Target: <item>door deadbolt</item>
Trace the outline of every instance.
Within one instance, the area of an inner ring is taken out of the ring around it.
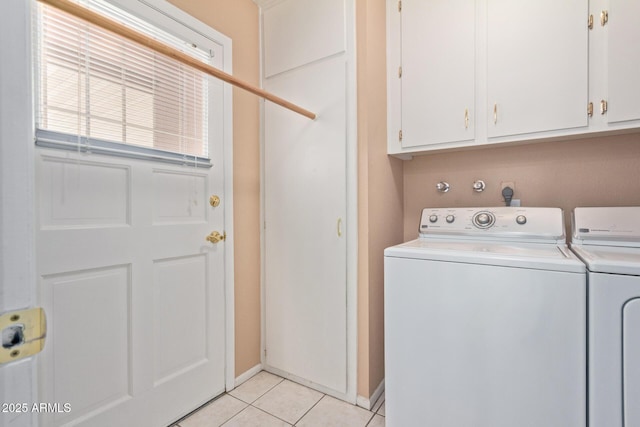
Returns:
[[[214,244],[215,244],[226,239],[226,233],[222,234],[216,231],[214,231],[208,235],[205,239],[206,240]]]
[[[216,195],[212,195],[209,200],[210,204],[212,207],[216,207],[220,205],[220,197]]]

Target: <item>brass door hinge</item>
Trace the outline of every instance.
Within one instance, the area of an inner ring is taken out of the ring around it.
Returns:
[[[592,117],[593,115],[593,103],[591,102],[589,102],[587,108],[587,112],[589,117]]]
[[[402,10],[402,1],[400,0],[398,2],[398,12],[401,12]]]
[[[593,14],[590,14],[588,18],[588,29],[593,29],[594,21],[594,19]]]
[[[601,26],[605,26],[608,22],[608,11],[604,10],[602,10],[600,16],[600,20]]]
[[[402,135],[402,130],[400,130],[399,133],[399,141],[402,142],[403,134]]]
[[[402,78],[402,67],[400,66],[398,70],[398,74],[399,78]]]

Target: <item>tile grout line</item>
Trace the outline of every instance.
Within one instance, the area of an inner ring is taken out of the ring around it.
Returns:
[[[173,424],[172,424],[168,427],[176,427],[174,426],[180,427],[179,423],[184,421],[195,414],[203,409],[210,404],[214,403],[213,402],[218,400],[228,394],[228,393],[224,392],[220,394],[207,401],[178,420]],[[246,402],[241,402],[244,403]]]
[[[322,397],[313,405],[293,424],[295,426],[299,422],[314,408],[327,396],[326,394],[322,393]]]
[[[370,411],[368,411],[372,413],[372,415],[368,422],[366,423],[365,427],[367,427],[372,423],[375,418],[376,415],[378,415],[377,413]],[[386,424],[386,419],[385,421],[385,426]]]
[[[252,406],[253,405],[247,404],[248,405],[230,418],[225,421],[221,424],[216,427],[223,427],[226,425],[235,418]],[[247,402],[242,402],[245,403]]]
[[[285,380],[284,378],[280,377],[280,381],[277,382],[277,383],[272,386],[267,390],[256,398],[251,402],[246,402],[240,398],[229,394],[233,397],[234,397],[239,400],[252,406],[253,406],[253,402],[254,403],[261,398],[280,384]],[[263,372],[268,372],[266,371],[260,371]],[[251,380],[250,378],[247,382]],[[226,393],[224,394],[228,394],[230,393]],[[260,373],[256,374],[257,375]],[[253,378],[256,376],[252,377]],[[236,389],[232,390],[233,391]]]
[[[287,421],[273,414],[251,404],[248,406],[250,406],[268,415],[284,422],[285,424],[293,426],[293,424],[291,424]]]

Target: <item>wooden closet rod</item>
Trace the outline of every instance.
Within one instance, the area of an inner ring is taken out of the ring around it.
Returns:
[[[316,114],[270,93],[200,61],[182,52],[120,24],[88,9],[66,0],[38,0],[41,2],[61,10],[86,21],[147,47],[157,52],[172,58],[230,84],[240,88],[311,119],[316,119]]]

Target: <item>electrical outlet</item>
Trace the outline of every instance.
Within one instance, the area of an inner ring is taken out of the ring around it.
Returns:
[[[501,190],[505,188],[506,187],[510,187],[515,193],[515,182],[501,182]]]

